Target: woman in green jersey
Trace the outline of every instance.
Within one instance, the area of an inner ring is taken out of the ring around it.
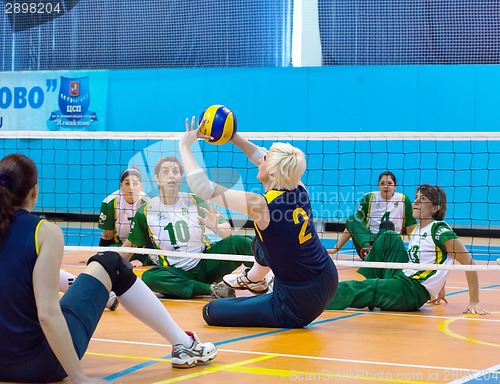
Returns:
[[[391,171],[386,171],[379,174],[378,185],[378,191],[365,194],[363,197],[356,213],[348,218],[346,222],[346,228],[339,238],[334,248],[329,250],[329,254],[335,254],[342,248],[351,237],[356,250],[362,259],[364,259],[374,241],[379,229],[384,227],[384,225],[390,225],[393,230],[400,234],[406,229],[406,233],[410,233],[413,228],[416,224],[416,221],[412,215],[411,201],[408,197],[401,193],[395,191],[397,187],[396,177]]]
[[[143,192],[143,185],[141,171],[136,167],[131,167],[122,172],[120,179],[120,189],[108,196],[102,203],[98,226],[103,231],[99,246],[108,246],[115,245],[120,246],[128,237],[132,220],[139,207],[151,199]]]
[[[464,265],[475,265],[474,261],[456,234],[443,220],[446,213],[447,203],[446,194],[442,188],[428,184],[422,184],[417,189],[413,206],[413,216],[419,221],[411,233],[407,250],[401,238],[395,231],[384,229],[379,232],[365,261],[376,262],[407,263],[416,264],[414,268],[402,269],[389,269],[361,267],[357,271],[367,279],[360,281],[353,280],[340,282],[336,295],[328,304],[327,309],[343,309],[349,307],[362,308],[367,307],[395,311],[415,311],[428,301],[440,299],[444,293],[443,288],[448,274],[447,270],[422,269],[418,264],[428,264],[451,265],[456,261]],[[464,313],[479,314],[486,314],[479,301],[479,289],[477,271],[465,271],[469,290],[469,303]]]

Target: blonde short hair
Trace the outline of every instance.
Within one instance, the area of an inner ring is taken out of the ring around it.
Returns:
[[[299,185],[301,177],[306,168],[306,162],[304,153],[299,149],[287,143],[275,143],[271,146],[270,150],[267,168],[271,181],[271,189],[288,190],[293,190]]]

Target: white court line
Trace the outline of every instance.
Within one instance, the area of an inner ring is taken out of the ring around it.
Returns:
[[[496,382],[500,377],[500,372],[498,372],[500,368],[500,364],[499,364],[492,367],[484,369],[478,370],[472,370],[470,375],[466,377],[447,383],[450,384],[455,384],[466,383],[477,378],[484,377],[484,379],[479,379],[480,381],[489,382],[489,378],[494,378]]]
[[[489,288],[489,285],[498,285],[496,284],[489,284],[479,288],[483,290],[494,291],[500,291],[500,288]],[[468,287],[460,287],[450,286],[446,286],[446,289],[451,289],[464,290],[468,290]]]
[[[247,354],[256,355],[273,356],[304,359],[313,360],[330,361],[351,363],[360,364],[378,365],[399,367],[416,368],[434,369],[454,371],[473,371],[473,369],[465,368],[446,367],[410,364],[404,364],[372,361],[349,359],[333,358],[303,355],[285,354],[264,352],[223,349],[217,348],[218,351],[232,353]],[[119,343],[135,345],[170,347],[172,345],[164,344],[160,344],[137,342],[118,340],[93,338],[90,340],[94,341],[114,343]]]

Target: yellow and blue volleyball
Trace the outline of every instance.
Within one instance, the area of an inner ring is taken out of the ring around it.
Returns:
[[[214,105],[211,106],[201,113],[198,122],[198,126],[204,118],[206,121],[200,132],[202,134],[210,136],[214,139],[204,139],[210,143],[218,145],[224,144],[230,141],[237,131],[237,119],[233,112],[228,108],[222,105]]]

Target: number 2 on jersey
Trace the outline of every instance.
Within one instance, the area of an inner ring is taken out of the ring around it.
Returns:
[[[302,224],[301,229],[299,233],[298,240],[299,238],[299,244],[302,244],[312,238],[312,234],[310,233],[306,234],[305,231],[306,231],[309,219],[307,215],[307,214],[303,208],[296,208],[293,212],[293,219],[295,224],[300,224],[298,215],[299,216],[300,215],[303,217],[304,221]]]

